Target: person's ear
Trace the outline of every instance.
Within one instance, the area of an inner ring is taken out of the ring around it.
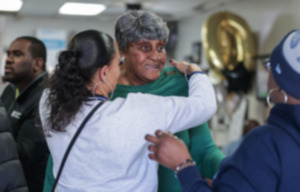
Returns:
[[[33,61],[33,68],[34,72],[39,72],[39,73],[43,71],[44,64],[44,60],[41,58],[35,58]]]
[[[98,72],[98,76],[100,81],[106,81],[107,77],[108,70],[108,66],[106,65],[105,65],[99,69]]]

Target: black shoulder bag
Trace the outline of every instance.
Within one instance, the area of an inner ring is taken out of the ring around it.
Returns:
[[[85,125],[90,118],[94,113],[104,102],[105,101],[101,101],[92,109],[82,122],[78,129],[74,135],[70,143],[69,144],[67,149],[62,160],[57,176],[57,177],[53,186],[52,191],[53,192],[54,192],[57,185],[66,161],[69,154],[75,142],[82,130]]]

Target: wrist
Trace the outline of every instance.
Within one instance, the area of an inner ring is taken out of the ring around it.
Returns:
[[[175,175],[176,175],[182,170],[187,167],[196,165],[195,161],[194,161],[190,158],[187,159],[181,163],[176,167],[174,171],[175,171]]]
[[[203,73],[201,69],[198,65],[194,64],[191,64],[189,63],[185,66],[184,71],[184,75],[187,82],[188,82],[189,78],[190,75],[196,73]]]
[[[188,64],[186,67],[185,72],[188,76],[189,75],[197,71],[201,71],[202,73],[202,69],[196,64]]]

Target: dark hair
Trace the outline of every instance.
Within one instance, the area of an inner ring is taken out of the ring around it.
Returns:
[[[44,64],[42,69],[45,71],[46,69],[46,48],[43,42],[40,40],[34,37],[30,36],[21,36],[23,37],[19,37],[15,40],[18,40],[23,39],[28,41],[32,43],[31,44],[29,48],[29,50],[33,58],[42,58],[44,60]]]
[[[91,94],[86,85],[90,84],[95,73],[98,69],[106,65],[109,65],[115,53],[115,48],[113,38],[105,33],[94,30],[86,30],[75,35],[70,42],[66,51],[61,52],[58,59],[58,63],[50,80],[50,92],[48,100],[48,104],[50,107],[50,115],[48,119],[52,126],[52,129],[58,131],[64,131],[64,127],[70,123],[78,111],[83,101],[86,101]]]
[[[157,40],[163,40],[167,43],[169,35],[169,30],[166,23],[162,19],[162,18],[151,12],[142,10],[132,10],[119,17],[115,25],[115,37],[119,44],[120,50],[124,52],[128,43],[135,42],[139,41],[140,39]]]

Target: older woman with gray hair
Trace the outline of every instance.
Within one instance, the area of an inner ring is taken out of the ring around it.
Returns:
[[[176,68],[172,67],[164,68],[167,57],[165,46],[169,37],[169,30],[166,23],[158,16],[150,12],[141,10],[135,10],[126,13],[117,20],[115,27],[115,37],[118,44],[122,63],[121,66],[122,70],[118,82],[113,98],[120,97],[125,97],[130,93],[134,93],[139,92],[153,94],[163,96],[188,96],[188,85],[184,76]],[[182,139],[188,148],[202,175],[211,179],[218,169],[220,163],[224,156],[222,152],[217,148],[212,139],[207,122],[203,124],[175,134],[178,138]],[[159,184],[158,191],[163,192],[170,191],[174,192],[181,191],[180,184],[172,171],[160,165],[158,174],[159,178]]]
[[[132,11],[120,17],[116,23],[115,28],[115,37],[118,44],[122,60],[125,69],[119,81],[119,84],[124,85],[129,85],[138,86],[147,84],[157,80],[160,76],[162,70],[163,70],[166,59],[165,45],[167,42],[169,35],[169,30],[165,22],[159,17],[151,12],[143,11]],[[126,87],[126,89],[130,89],[132,87]]]

